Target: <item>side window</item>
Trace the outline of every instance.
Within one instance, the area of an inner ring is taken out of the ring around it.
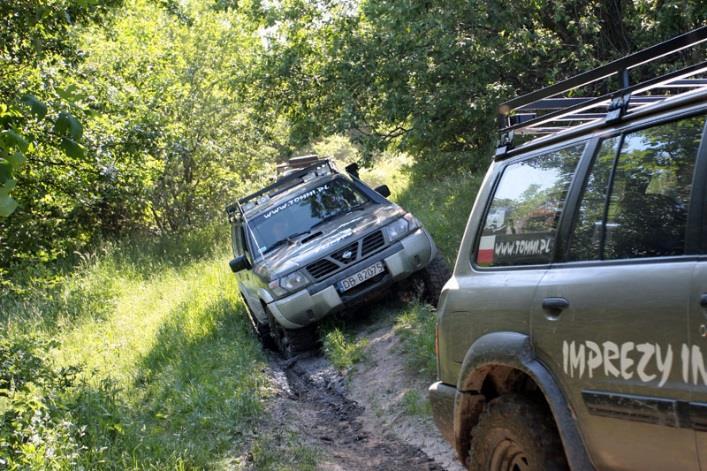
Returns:
[[[583,260],[595,260],[600,258],[600,254],[603,230],[604,213],[606,208],[606,196],[613,167],[620,142],[620,135],[603,141],[595,158],[590,172],[583,190],[582,202],[578,207],[573,235],[570,240],[569,247],[568,260],[572,261]]]
[[[549,263],[551,261],[557,227],[571,181],[585,146],[585,143],[562,149],[508,165],[504,171],[487,214],[476,255],[476,263],[481,266],[511,266]]]
[[[705,117],[699,116],[625,134],[616,162],[612,185],[608,188],[608,175],[611,171],[611,153],[618,143],[616,138],[604,142],[592,169],[579,210],[577,221],[570,246],[569,260],[634,258],[681,255],[685,253],[685,239],[692,180]],[[604,239],[603,254],[599,250],[597,239]],[[605,198],[609,190],[608,204]]]

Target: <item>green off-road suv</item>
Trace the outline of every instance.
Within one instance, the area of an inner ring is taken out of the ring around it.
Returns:
[[[316,323],[325,316],[386,294],[392,286],[406,281],[431,303],[436,303],[442,286],[449,276],[449,271],[431,238],[416,218],[385,198],[390,192],[385,185],[373,190],[359,179],[356,165],[347,166],[347,173],[339,173],[330,161],[307,157],[293,159],[273,184],[226,207],[232,229],[234,258],[229,265],[237,275],[238,288],[245,302],[250,320],[259,338],[266,344],[273,344],[286,356],[313,348],[317,341]]]
[[[706,26],[563,82],[507,102],[501,108],[502,128],[501,143],[474,204],[451,279],[446,283],[439,302],[437,333],[438,379],[429,392],[436,425],[456,449],[460,459],[472,470],[541,470],[562,469],[707,470],[707,130],[707,61],[683,67],[687,58],[705,59]],[[598,97],[580,98],[576,89],[603,79],[619,81],[620,91]],[[678,70],[656,78],[656,61],[682,49]],[[634,85],[628,79],[640,73],[651,78]],[[522,143],[513,143],[513,136],[531,135]]]

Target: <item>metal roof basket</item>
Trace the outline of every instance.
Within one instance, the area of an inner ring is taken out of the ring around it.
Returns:
[[[630,82],[631,70],[692,47],[707,41],[707,25],[684,34],[547,87],[510,100],[500,105],[498,118],[500,136],[496,157],[502,157],[512,148],[514,135],[544,135],[556,133],[590,123],[602,122],[608,124],[616,122],[640,109],[680,95],[707,89],[707,62],[704,57],[698,63],[634,84]],[[618,78],[619,89],[597,96],[573,96],[578,88]]]

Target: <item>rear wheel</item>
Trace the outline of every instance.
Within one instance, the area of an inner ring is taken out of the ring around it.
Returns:
[[[297,329],[286,329],[279,324],[271,313],[267,310],[269,322],[270,334],[273,343],[284,358],[290,358],[304,352],[316,349],[318,346],[319,338],[316,324],[312,324],[303,328]]]
[[[564,470],[568,468],[561,441],[550,412],[544,406],[521,395],[509,394],[492,400],[481,415],[478,424],[473,428],[469,458],[467,459],[468,469],[474,471],[525,471]]]

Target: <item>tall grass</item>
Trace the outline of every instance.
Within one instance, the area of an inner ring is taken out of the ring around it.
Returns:
[[[79,268],[48,288],[26,278],[22,292],[6,293],[0,300],[0,323],[4,335],[0,353],[0,405],[0,468],[102,468],[125,469],[214,467],[254,430],[263,408],[264,358],[245,322],[232,275],[227,268],[227,230],[208,229],[185,237],[154,241],[134,240],[107,247],[95,255],[87,256]]]

